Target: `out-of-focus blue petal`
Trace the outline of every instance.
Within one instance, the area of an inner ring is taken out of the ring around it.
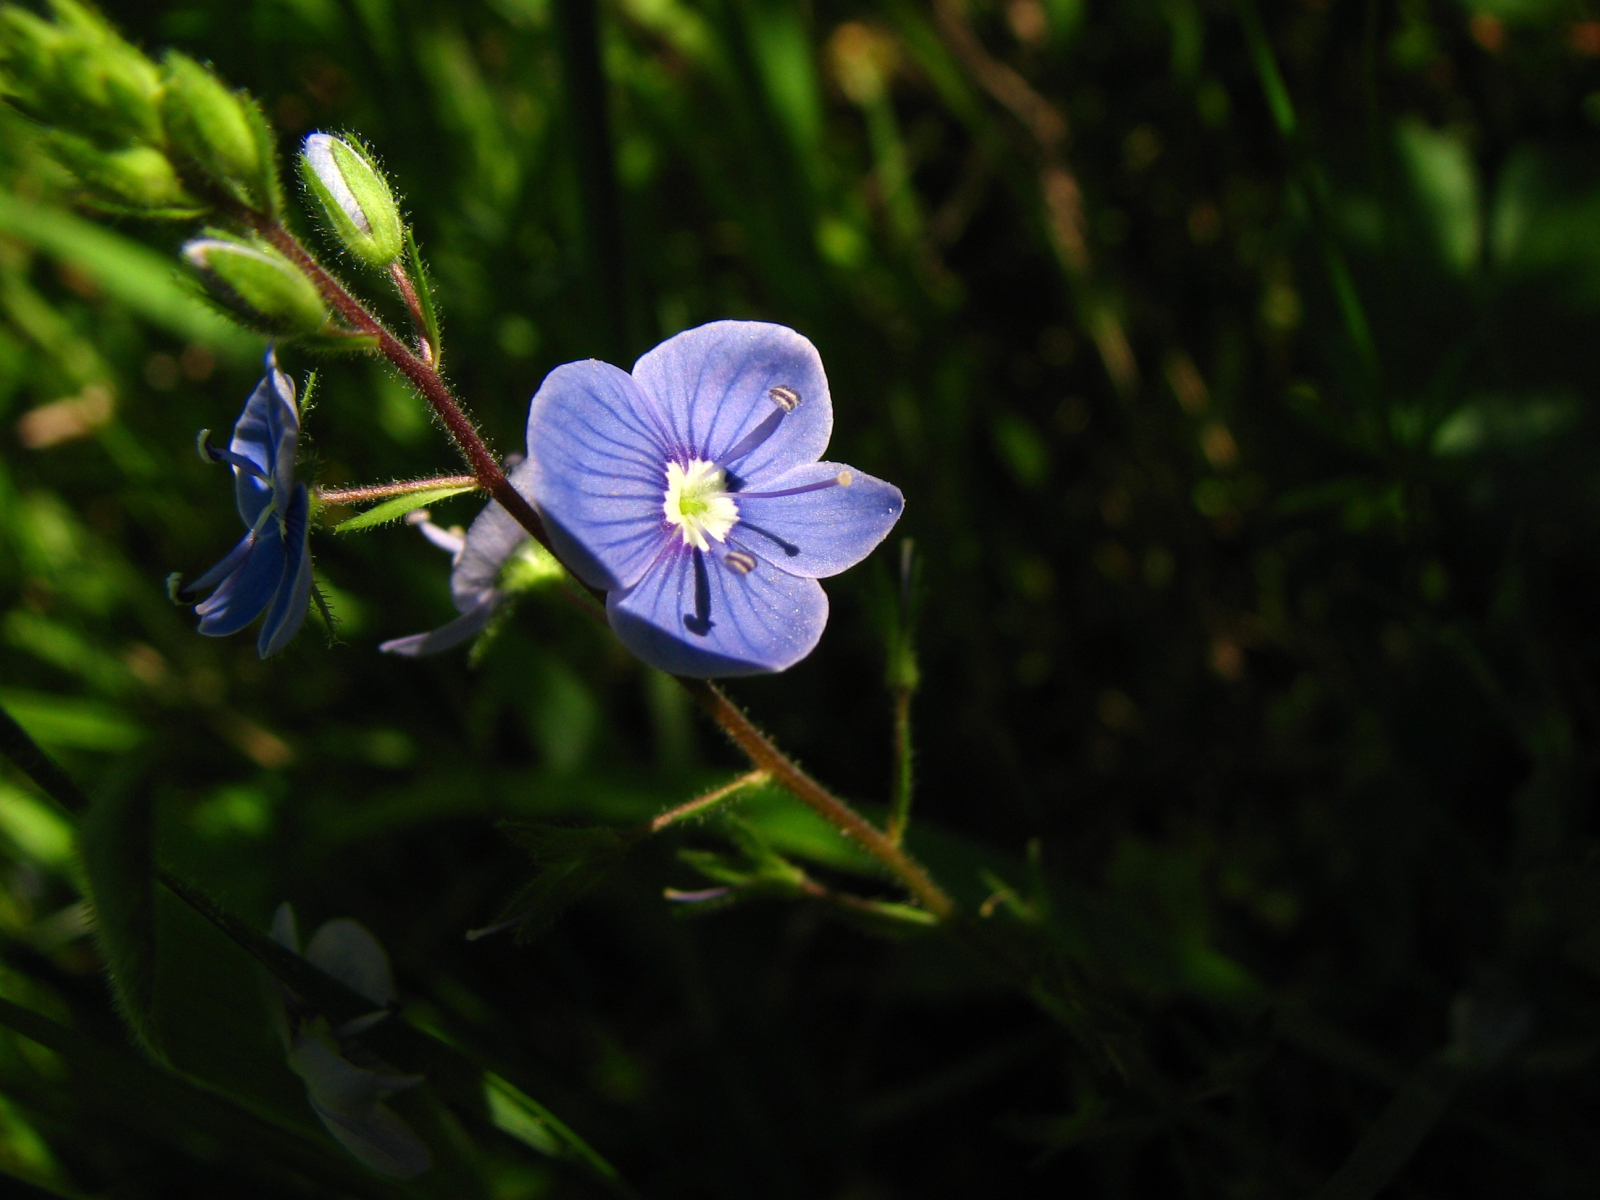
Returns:
[[[287,902],[282,902],[275,911],[270,932],[272,939],[298,955],[300,950],[296,918],[292,906]]]
[[[255,464],[268,479],[264,481],[235,468],[235,492],[239,512],[246,525],[253,527],[275,490],[280,498],[287,497],[293,486],[293,475],[299,429],[299,418],[293,383],[277,366],[274,352],[269,348],[266,357],[266,372],[247,402],[235,426],[229,448]]]
[[[243,628],[261,614],[271,601],[283,576],[287,557],[278,522],[269,519],[259,532],[247,535],[250,544],[243,562],[195,609],[201,620],[198,631],[205,636],[227,636]]]
[[[608,594],[607,610],[610,623],[624,645],[645,662],[669,673],[704,678],[758,674],[784,670],[809,654],[821,636],[828,614],[828,601],[819,583],[760,564],[747,574],[739,574],[711,555],[680,544],[670,546],[634,588]]]
[[[307,961],[381,1007],[391,1004],[397,998],[388,955],[371,932],[351,918],[338,918],[322,924],[308,944],[304,956]]]
[[[732,535],[739,546],[789,573],[818,579],[835,575],[862,561],[885,538],[903,512],[904,500],[898,487],[838,463],[822,462],[799,467],[762,483],[763,489],[777,492],[835,479],[848,472],[852,483],[789,495],[761,497],[736,494],[740,520]]]
[[[728,467],[731,473],[753,485],[783,471],[819,458],[828,444],[833,422],[829,388],[821,360],[812,342],[790,328],[761,322],[719,321],[680,333],[646,353],[634,366],[633,377],[658,403],[675,437],[674,452],[714,462],[778,409],[771,396],[772,388],[791,388],[800,401],[761,445]],[[530,439],[530,457],[536,452]]]
[[[484,593],[494,588],[505,564],[512,554],[531,535],[497,502],[491,501],[469,527],[461,550],[452,568],[450,583],[453,601],[461,613],[476,609]],[[509,481],[524,496],[529,492],[530,465],[526,460],[510,474]]]
[[[592,360],[561,365],[549,374],[531,402],[528,424],[525,492],[540,513],[559,558],[586,583],[609,590],[636,582],[659,552],[667,527],[662,508],[665,492],[665,468],[670,452],[650,403],[630,376],[610,364]]]
[[[379,651],[406,656],[422,656],[440,653],[464,644],[486,628],[503,596],[497,589],[490,589],[480,594],[476,605],[452,620],[432,631],[390,640],[379,644]]]
[[[299,630],[308,612],[312,582],[312,566],[309,551],[309,496],[305,485],[299,485],[285,515],[283,534],[286,559],[284,571],[258,637],[258,654],[263,659],[282,650]]]

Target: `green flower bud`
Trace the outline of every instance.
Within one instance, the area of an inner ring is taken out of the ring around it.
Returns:
[[[52,0],[56,21],[51,23],[12,5],[0,10],[0,88],[10,100],[40,122],[110,146],[136,141],[158,146],[164,142],[159,108],[162,86],[158,68],[137,49],[125,41],[96,13],[73,0]]]
[[[385,177],[360,145],[320,132],[306,137],[300,160],[300,171],[309,194],[315,199],[328,230],[351,254],[370,266],[382,269],[399,260],[403,249],[403,229],[397,202]]]
[[[162,152],[150,146],[135,145],[119,150],[103,150],[85,139],[63,133],[53,133],[46,141],[54,157],[74,173],[95,202],[114,208],[133,210],[149,216],[191,217],[201,214],[206,207],[185,191],[173,165]]]
[[[210,237],[189,241],[181,251],[217,301],[263,331],[281,336],[310,335],[325,331],[328,318],[328,308],[313,282],[283,255],[268,245]]]
[[[162,111],[168,136],[174,150],[197,173],[240,202],[258,212],[276,212],[278,208],[274,153],[269,131],[258,109],[246,93],[231,91],[214,73],[181,53],[169,52],[163,60],[166,88]]]

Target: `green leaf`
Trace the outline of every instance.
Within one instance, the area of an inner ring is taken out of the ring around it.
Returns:
[[[416,291],[425,326],[425,332],[434,356],[434,366],[437,370],[442,364],[442,347],[438,317],[433,297],[432,282],[417,245],[411,228],[407,226],[404,231],[405,245],[411,278]]]
[[[229,1156],[286,1181],[297,1174],[309,1177],[338,1193],[384,1200],[406,1193],[373,1177],[319,1138],[259,1116],[222,1094],[102,1044],[16,1004],[0,998],[0,1024],[63,1057],[102,1110],[107,1109],[127,1123],[183,1151],[193,1153],[197,1136],[220,1143]]]
[[[605,827],[568,827],[540,824],[521,825],[505,823],[501,826],[516,844],[529,853],[539,868],[538,874],[516,893],[504,908],[502,920],[489,928],[498,929],[514,924],[524,938],[544,928],[555,916],[603,880],[622,859],[639,836],[635,831]]]
[[[90,277],[108,293],[151,324],[184,339],[196,341],[232,359],[253,359],[259,356],[262,340],[241,330],[209,308],[178,279],[170,258],[112,231],[86,221],[70,213],[0,192],[0,233],[20,239]]]
[[[79,698],[11,689],[0,692],[0,699],[16,721],[32,738],[47,745],[67,748],[115,753],[129,750],[143,739],[143,730],[122,712],[107,705]]]
[[[274,977],[337,1025],[369,1014],[373,1002],[225,910],[197,888],[163,869],[157,873],[164,885],[262,964]],[[425,1075],[427,1082],[454,1111],[480,1125],[494,1124],[486,1093],[492,1073],[465,1052],[404,1020],[385,1020],[361,1034],[363,1043],[403,1073]],[[563,1158],[581,1165],[619,1195],[632,1196],[633,1192],[604,1158],[541,1107],[535,1107],[564,1148]]]
[[[163,1058],[154,1020],[155,963],[156,951],[153,876],[153,808],[147,788],[114,786],[94,799],[80,824],[79,845],[96,915],[96,933],[108,965],[117,1004],[139,1043],[152,1057]]]
[[[89,807],[88,799],[72,780],[39,746],[30,734],[4,707],[0,707],[0,754],[4,755],[67,813],[82,813]]]
[[[474,484],[425,489],[396,496],[336,525],[333,531],[341,533],[354,532],[401,520],[410,512],[456,495],[477,490]]]

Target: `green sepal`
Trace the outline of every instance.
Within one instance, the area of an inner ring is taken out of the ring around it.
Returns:
[[[184,258],[194,267],[213,299],[251,325],[278,336],[304,336],[327,332],[329,314],[324,300],[308,276],[279,252],[263,242],[245,242],[228,238],[211,237],[192,240],[183,249]]]
[[[72,134],[54,131],[46,136],[45,144],[52,156],[74,173],[89,194],[89,199],[98,204],[107,204],[136,214],[181,214],[186,220],[204,214],[209,208],[186,190],[176,170],[163,151],[139,143],[119,150],[103,150],[87,139]]]
[[[352,255],[371,268],[384,269],[400,260],[405,249],[404,229],[397,202],[390,185],[365,148],[352,140],[325,134],[315,134],[309,137],[299,159],[299,169],[303,182],[331,236]]]
[[[165,91],[162,110],[169,141],[178,158],[202,179],[255,212],[274,212],[277,191],[271,141],[262,116],[248,95],[230,90],[213,72],[183,54],[170,50],[163,60]]]
[[[424,489],[393,497],[369,509],[334,526],[334,532],[347,533],[373,528],[403,519],[408,513],[453,496],[477,490],[476,485],[457,485]]]
[[[424,323],[425,331],[433,356],[432,366],[437,370],[442,369],[442,344],[439,321],[433,295],[432,279],[422,259],[412,229],[406,225],[404,233],[407,261],[411,279],[416,292]]]

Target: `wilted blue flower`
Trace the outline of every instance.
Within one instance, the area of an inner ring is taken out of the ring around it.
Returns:
[[[286,988],[279,987],[278,1021],[291,1069],[304,1080],[310,1104],[327,1130],[361,1162],[384,1175],[407,1180],[429,1169],[431,1153],[408,1125],[383,1103],[392,1093],[422,1083],[422,1076],[399,1076],[353,1039],[392,1013],[397,998],[387,954],[369,931],[352,919],[335,919],[318,928],[304,954],[307,961],[373,1002],[378,1009],[333,1030]],[[283,903],[274,916],[272,938],[294,952],[301,953],[293,908]]]
[[[184,596],[214,589],[195,609],[201,618],[198,632],[210,636],[232,635],[266,611],[257,647],[262,658],[280,651],[299,630],[309,607],[312,583],[309,549],[309,495],[306,487],[293,479],[300,423],[293,382],[279,370],[271,348],[266,354],[266,373],[246,403],[227,449],[213,447],[202,433],[199,447],[212,460],[233,466],[236,504],[248,532],[218,564],[180,591]]]
[[[433,631],[383,642],[380,651],[410,656],[439,653],[465,643],[487,627],[498,610],[516,593],[562,578],[565,572],[496,501],[489,503],[463,535],[459,527],[444,529],[433,523],[426,509],[415,510],[406,521],[417,527],[429,541],[452,555],[451,595],[460,616]],[[524,463],[509,474],[512,484],[525,492],[529,467]]]
[[[504,563],[530,535],[496,502],[487,506],[464,535],[459,529],[445,529],[433,524],[426,509],[412,512],[406,521],[417,526],[429,541],[453,555],[450,582],[452,598],[460,615],[436,630],[383,642],[378,648],[385,652],[411,656],[439,653],[465,643],[484,629],[507,594],[497,583]],[[514,485],[526,470],[525,464],[510,476]]]
[[[624,644],[644,661],[670,673],[700,677],[744,675],[785,670],[814,649],[828,617],[828,599],[817,581],[855,565],[883,540],[903,510],[903,496],[893,485],[821,458],[833,428],[830,393],[819,354],[808,340],[791,329],[767,323],[723,321],[680,333],[641,357],[631,374],[596,360],[566,364],[550,373],[534,398],[529,413],[527,474],[518,485],[542,515],[557,553],[582,580],[606,591],[609,621]]]

